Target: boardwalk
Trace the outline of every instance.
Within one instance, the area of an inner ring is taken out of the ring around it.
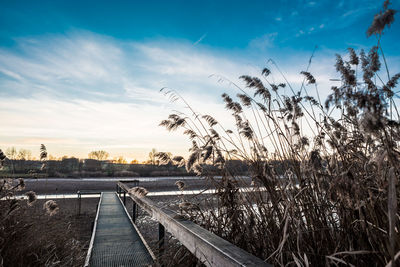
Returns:
[[[99,207],[88,255],[85,266],[145,266],[153,263],[153,259],[149,251],[143,242],[131,221],[126,211],[116,193],[102,193],[101,198],[99,203]]]

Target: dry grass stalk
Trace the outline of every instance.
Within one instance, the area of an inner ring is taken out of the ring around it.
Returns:
[[[335,67],[341,78],[341,86],[332,86],[332,93],[323,104],[319,99],[317,81],[308,70],[300,73],[304,75],[304,82],[297,90],[283,77],[284,83],[274,85],[270,68],[263,69],[259,77],[241,76],[245,89],[235,84],[239,91],[237,101],[226,94],[221,95],[236,124],[234,130],[226,129],[210,115],[202,115],[195,111],[174,90],[164,92],[175,100],[182,99],[192,114],[172,115],[160,124],[171,130],[182,128],[192,141],[191,154],[186,162],[186,169],[205,177],[216,186],[216,194],[198,205],[199,209],[191,210],[186,214],[199,224],[248,251],[278,266],[283,266],[289,263],[300,265],[345,264],[361,266],[370,264],[385,265],[398,259],[400,247],[398,200],[399,190],[397,183],[400,172],[400,119],[394,98],[398,96],[397,84],[400,74],[390,76],[380,42],[368,52],[349,50],[348,61],[338,54]],[[367,34],[377,34],[380,41],[384,28],[393,23],[395,11],[389,9],[386,1],[383,10],[375,18]],[[241,193],[237,188],[247,185],[228,164],[231,159],[239,159],[246,164],[255,186]],[[210,165],[218,167],[223,179],[215,179],[208,170]],[[389,77],[384,82],[380,74],[383,65]],[[271,67],[282,73],[277,65],[270,59]],[[289,88],[290,95],[285,94],[282,88]]]

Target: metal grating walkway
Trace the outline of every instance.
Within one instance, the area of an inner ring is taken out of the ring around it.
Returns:
[[[91,247],[89,248],[87,264],[90,266],[105,266],[109,267],[116,266],[147,266],[153,263],[153,259],[149,251],[143,242],[131,221],[126,211],[116,193],[102,193],[99,205],[98,213],[91,243]]]

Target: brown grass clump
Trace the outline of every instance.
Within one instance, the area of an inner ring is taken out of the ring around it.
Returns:
[[[397,83],[400,78],[400,74],[390,75],[385,59],[382,67],[383,50],[379,41],[368,53],[363,51],[357,52],[350,48],[348,60],[337,54],[335,67],[341,78],[341,86],[332,86],[332,92],[323,104],[319,99],[317,80],[307,70],[301,73],[304,77],[303,83],[296,91],[283,75],[284,83],[274,84],[269,67],[262,70],[259,77],[241,76],[245,88],[235,85],[239,91],[236,99],[225,94],[221,95],[226,107],[235,120],[235,130],[226,129],[210,115],[202,115],[195,111],[173,90],[162,90],[173,99],[181,98],[193,114],[172,114],[160,124],[171,131],[182,127],[193,143],[190,155],[186,162],[186,169],[205,177],[215,184],[217,191],[213,197],[204,201],[210,203],[187,213],[197,223],[253,254],[275,265],[282,266],[289,264],[298,266],[347,264],[361,266],[382,266],[395,261],[400,256],[399,214],[398,209],[399,195],[398,178],[400,174],[400,117],[394,100],[398,95]],[[389,2],[385,2],[383,11],[376,15],[367,35],[375,34],[381,39],[384,28],[393,22],[395,11],[388,9]],[[255,186],[240,192],[242,181],[227,164],[232,159],[239,159],[246,163]],[[210,164],[220,168],[222,179],[216,179],[205,170]],[[271,66],[281,73],[274,61],[270,60]],[[290,95],[285,94],[281,88],[289,88]]]
[[[76,232],[77,227],[70,216],[58,213],[51,216],[45,216],[41,208],[41,201],[37,201],[28,207],[21,201],[20,208],[13,213],[14,214],[2,222],[3,229],[0,233],[0,237],[5,241],[2,248],[1,255],[3,259],[3,266],[82,266],[86,255],[85,242],[80,241],[80,235]],[[5,208],[3,201],[0,208]]]
[[[53,200],[48,200],[43,204],[43,208],[46,212],[47,215],[52,216],[56,214],[59,210],[58,204]]]

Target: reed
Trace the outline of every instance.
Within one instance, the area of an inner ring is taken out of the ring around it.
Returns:
[[[52,200],[47,200],[43,205],[43,209],[38,208],[36,194],[32,191],[26,192],[27,200],[20,199],[16,196],[17,192],[23,190],[25,187],[24,179],[8,178],[0,179],[0,266],[82,266],[85,258],[84,244],[76,238],[77,234],[73,230],[71,226],[70,216],[58,216],[59,208],[58,204]],[[41,158],[44,168],[46,165],[46,159],[47,154],[45,146],[41,145]],[[0,168],[6,161],[6,157],[0,149]]]
[[[341,78],[341,85],[331,87],[332,92],[324,102],[319,99],[317,79],[307,70],[301,72],[304,78],[300,88],[295,88],[286,80],[275,61],[268,61],[273,68],[264,68],[257,77],[245,75],[240,77],[244,85],[233,84],[239,90],[235,98],[223,93],[222,97],[226,108],[234,116],[235,128],[227,129],[211,116],[196,112],[175,90],[161,89],[170,99],[183,101],[190,113],[172,114],[160,124],[170,130],[183,129],[185,134],[192,140],[191,154],[185,162],[186,169],[207,178],[218,189],[213,197],[203,200],[204,203],[181,203],[180,211],[209,230],[268,262],[278,266],[293,265],[301,266],[346,264],[359,266],[392,264],[400,255],[399,214],[398,210],[400,153],[399,149],[400,133],[399,115],[395,100],[398,96],[396,89],[400,74],[391,75],[387,66],[380,40],[383,36],[384,29],[394,21],[395,10],[389,9],[389,2],[385,1],[382,11],[376,15],[367,33],[377,37],[377,44],[367,52],[350,49],[346,57],[336,56],[336,69]],[[231,159],[240,159],[248,165],[254,185],[243,192],[238,190],[244,183],[226,163]],[[215,179],[207,169],[209,165],[217,166],[223,175],[221,180]],[[274,85],[272,77],[273,73],[278,73],[287,82]],[[287,88],[290,94],[285,94],[283,88]]]

